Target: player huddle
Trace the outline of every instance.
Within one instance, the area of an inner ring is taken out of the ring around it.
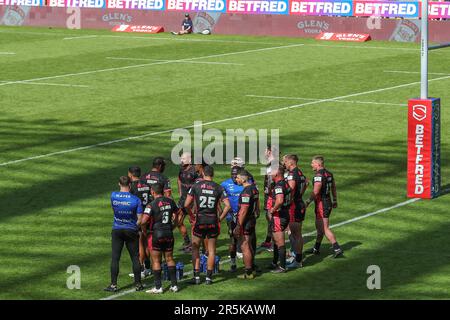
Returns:
[[[259,192],[253,177],[245,168],[242,159],[236,157],[231,163],[231,178],[219,184],[214,181],[214,168],[204,163],[192,165],[190,154],[184,153],[181,158],[181,165],[177,181],[179,193],[178,204],[172,198],[170,180],[163,174],[166,162],[160,156],[154,159],[151,171],[142,174],[139,167],[129,167],[128,176],[120,177],[119,182],[120,191],[111,193],[111,203],[114,213],[112,238],[111,284],[104,290],[114,292],[118,290],[117,283],[120,255],[125,244],[132,260],[136,291],[144,290],[140,279],[153,273],[155,286],[146,292],[157,294],[163,292],[161,277],[162,261],[163,255],[167,266],[171,285],[169,291],[178,292],[175,262],[173,258],[174,242],[173,230],[178,227],[183,238],[182,251],[192,254],[193,272],[192,284],[200,284],[200,256],[201,250],[207,257],[207,265],[205,284],[209,285],[213,283],[217,239],[220,234],[221,222],[226,218],[230,240],[231,272],[237,272],[236,261],[237,251],[241,250],[245,269],[244,273],[237,278],[252,279],[261,271],[255,263],[256,243],[256,234],[255,230],[260,212]],[[305,218],[306,208],[314,201],[315,207],[317,236],[315,246],[304,253],[319,254],[320,247],[324,234],[333,245],[335,258],[342,255],[342,251],[329,227],[329,218],[332,208],[337,208],[337,195],[333,175],[325,169],[323,156],[315,156],[310,164],[315,173],[313,180],[313,190],[307,200],[303,202],[303,196],[310,183],[298,166],[298,156],[291,154],[285,155],[279,164],[269,146],[265,152],[268,162],[266,175],[264,181],[264,210],[268,222],[267,237],[260,247],[272,250],[273,243],[273,260],[270,266],[272,273],[284,273],[288,269],[301,267],[303,258],[302,222]],[[285,241],[285,232],[288,232],[294,259],[288,263]],[[192,228],[189,232],[184,224],[187,215]]]

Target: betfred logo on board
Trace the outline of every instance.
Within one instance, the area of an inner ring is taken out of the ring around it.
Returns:
[[[427,115],[426,113],[427,111],[427,107],[423,105],[414,105],[413,108],[413,116],[416,120],[421,121],[425,119]]]
[[[407,175],[407,196],[413,198],[424,198],[429,199],[438,195],[440,187],[440,124],[439,99],[430,99],[428,100],[410,100],[408,107],[408,152]]]

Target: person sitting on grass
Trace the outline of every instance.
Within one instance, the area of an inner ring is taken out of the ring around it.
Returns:
[[[176,35],[180,35],[189,34],[193,32],[193,23],[188,13],[186,13],[185,16],[184,20],[182,22],[182,29],[178,32],[172,32],[172,34]]]

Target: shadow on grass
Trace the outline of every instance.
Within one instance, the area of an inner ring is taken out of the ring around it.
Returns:
[[[0,196],[0,201],[2,208],[0,215],[0,221],[5,222],[9,218],[31,215],[43,210],[57,206],[65,205],[70,206],[71,202],[107,194],[116,188],[116,181],[118,176],[125,174],[130,164],[137,164],[145,168],[149,167],[150,153],[131,160],[126,158],[115,163],[113,167],[107,167],[76,175],[59,175],[33,186],[25,187],[19,187],[11,191],[3,192]],[[356,190],[361,186],[368,183],[376,184],[386,177],[403,177],[405,173],[406,161],[403,153],[393,152],[386,157],[386,151],[402,149],[406,143],[400,140],[377,142],[370,145],[356,141],[348,140],[341,143],[330,143],[324,153],[334,155],[331,164],[340,170],[347,170],[349,161],[353,164],[361,164],[374,163],[382,165],[380,170],[362,170],[357,172],[357,177],[348,179],[345,186],[340,187],[341,192]],[[43,269],[37,268],[20,277],[20,281],[25,281],[29,283],[38,283],[49,275],[64,271],[67,267],[75,262],[81,265],[95,265],[96,261],[109,261],[110,250],[101,255],[90,255],[81,259],[72,256],[60,258],[48,268]],[[302,144],[296,135],[281,136],[282,147],[297,150],[315,150],[314,146],[323,141],[324,135],[319,132],[309,132],[304,141],[305,134],[302,135]],[[150,138],[145,142],[151,146],[151,156],[170,154],[170,147],[157,138]],[[0,280],[2,288],[9,291],[16,286],[19,278],[13,277]],[[219,240],[219,247],[218,254],[222,257],[227,257],[229,240],[227,236]],[[112,218],[108,207],[107,224],[102,225],[85,226],[104,232],[109,231]],[[172,178],[177,175],[178,167],[169,164],[166,174]],[[235,274],[224,274],[223,281],[235,278]],[[347,251],[360,244],[349,241]],[[54,163],[55,166],[65,167],[64,161]],[[260,258],[261,263],[270,262],[270,258]],[[189,256],[182,256],[181,260],[185,261],[189,260]],[[426,232],[427,237],[433,238],[431,232]],[[435,232],[446,232],[442,227]],[[408,246],[407,241],[397,244]],[[439,263],[429,271],[443,265]],[[312,241],[315,237],[309,237],[306,242]],[[415,243],[415,239],[411,238],[409,243]],[[384,252],[377,252],[381,257]],[[367,192],[362,189],[359,194]],[[110,199],[104,198],[106,204]],[[313,263],[318,264],[321,259]],[[410,279],[404,275],[406,281]],[[63,220],[65,215],[60,215]],[[106,284],[110,279],[105,279]],[[399,185],[404,186],[404,182]]]

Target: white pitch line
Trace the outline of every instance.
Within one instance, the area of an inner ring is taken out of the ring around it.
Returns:
[[[418,48],[409,48],[393,47],[389,47],[369,46],[364,46],[344,45],[337,45],[317,44],[307,44],[308,46],[323,47],[343,48],[348,48],[367,49],[387,50],[395,50],[414,51],[420,51],[420,49]]]
[[[120,60],[141,61],[150,61],[167,62],[180,63],[201,64],[223,65],[237,65],[242,66],[245,64],[237,63],[216,62],[191,61],[187,61],[169,60],[156,59],[142,58],[137,58],[117,57],[106,57],[106,59],[115,60]]]
[[[67,40],[82,39],[86,39],[99,37],[96,35],[88,35],[86,36],[81,36],[73,37],[69,37],[63,38],[63,40]]]
[[[55,86],[70,87],[74,87],[87,88],[90,86],[84,85],[64,84],[50,83],[46,83],[38,82],[40,83],[32,82],[15,82],[16,84],[35,85]],[[0,81],[0,85],[2,83],[9,83],[13,81]]]
[[[320,103],[334,101],[338,99],[343,99],[368,94],[381,92],[420,84],[420,81],[400,85],[367,91],[336,97],[303,103],[280,108],[263,111],[240,116],[232,117],[208,122],[201,124],[204,126],[252,117],[278,112],[310,105],[318,104]],[[138,136],[134,136],[100,143],[76,148],[54,152],[26,158],[0,163],[0,167],[6,166],[23,162],[33,160],[69,153],[77,151],[85,150],[107,145],[128,141],[171,132],[178,129],[189,129],[195,127],[194,125],[184,127],[165,130],[163,131],[146,133]],[[450,76],[446,76],[429,80],[429,82],[434,81],[449,79]]]
[[[293,44],[295,45],[290,45],[270,47],[255,49],[233,52],[203,56],[173,60],[169,62],[157,62],[127,66],[95,70],[88,71],[76,73],[72,73],[38,78],[29,79],[3,83],[0,83],[0,87],[1,86],[23,82],[31,82],[36,81],[53,79],[76,76],[81,75],[86,75],[114,71],[125,70],[135,68],[139,68],[152,65],[156,65],[167,64],[177,62],[189,61],[203,59],[219,57],[258,52],[267,51],[279,49],[292,48],[296,47],[303,46],[303,44]]]
[[[0,55],[14,55],[17,53],[11,52],[0,52]]]
[[[98,34],[94,36],[105,38],[114,38],[133,39],[156,40],[176,41],[189,42],[213,42],[249,44],[256,44],[279,45],[283,45],[283,43],[250,41],[234,40],[208,39],[201,39],[182,37],[172,37],[146,36],[130,36],[110,35]],[[343,45],[321,44],[305,44],[305,46],[323,47],[338,48],[346,48],[367,49],[390,50],[418,51],[420,51],[420,49],[411,48],[393,47],[366,46]],[[32,32],[15,32],[0,30],[0,33],[17,34],[44,35],[65,36],[69,35],[72,36],[76,35],[72,33]]]
[[[97,35],[90,35],[103,38],[114,38],[133,39],[156,40],[163,40],[189,42],[210,42],[227,43],[250,44],[255,44],[278,45],[286,45],[279,42],[266,42],[254,41],[234,40],[212,39],[182,38],[184,37],[173,37],[147,36],[129,36],[113,35],[95,34]],[[0,30],[0,33],[15,34],[39,35],[60,36],[75,36],[72,38],[78,38],[72,33],[50,32],[13,32],[2,30]]]
[[[385,70],[382,72],[389,73],[394,73],[411,74],[419,74],[422,72],[405,71],[389,70]],[[427,74],[433,75],[437,75],[450,76],[450,74],[448,73],[434,73],[430,72]]]
[[[323,99],[312,98],[294,97],[274,96],[254,95],[246,95],[246,97],[261,98],[273,99],[292,100],[318,101]],[[363,101],[343,100],[334,100],[334,102],[344,103],[363,104],[385,105],[396,106],[405,106],[405,104],[401,104],[389,103],[381,102]]]
[[[420,200],[420,198],[415,198],[397,204],[389,207],[385,208],[353,218],[330,226],[330,228],[336,228],[370,217],[382,213],[413,203]],[[100,299],[101,300],[112,300],[116,298],[124,296],[128,294],[136,292],[135,289],[130,289],[117,294],[116,294]],[[312,236],[316,234],[316,231],[303,234],[303,238],[304,237]],[[220,264],[225,264],[230,262],[230,259],[220,260]],[[189,271],[183,274],[188,275],[192,274],[192,271]],[[179,282],[189,280],[186,278]],[[286,244],[288,241],[286,239]]]

